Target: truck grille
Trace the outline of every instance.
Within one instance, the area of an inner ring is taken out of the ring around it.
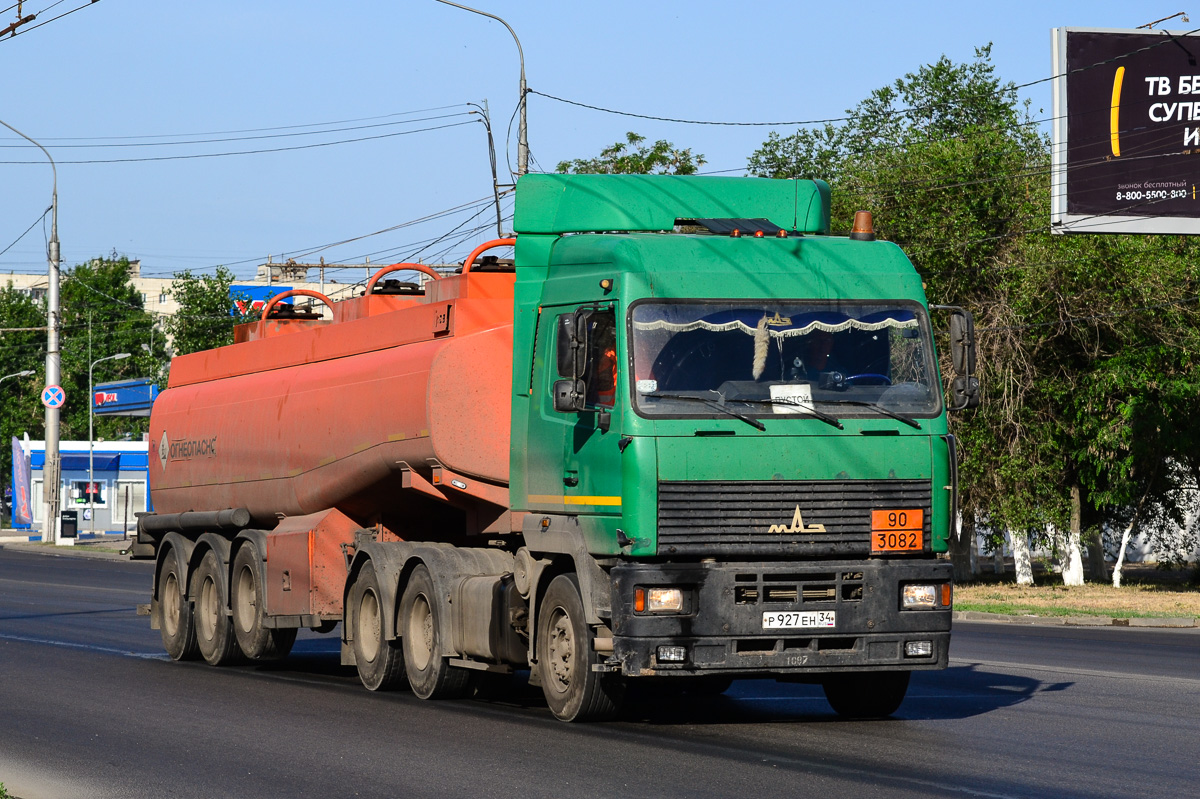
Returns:
[[[870,550],[870,510],[875,509],[922,509],[924,513],[924,552],[930,552],[930,531],[931,489],[929,480],[832,480],[828,481],[750,481],[728,482],[690,481],[660,482],[658,488],[658,551],[660,555],[685,554],[689,555],[720,554],[759,556],[867,556]]]

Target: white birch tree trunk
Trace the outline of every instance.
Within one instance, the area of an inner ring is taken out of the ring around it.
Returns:
[[[1032,566],[1027,533],[1009,530],[1008,534],[1013,552],[1017,585],[1033,585]]]
[[[1081,534],[1082,522],[1078,486],[1072,488],[1072,495],[1070,519],[1066,538],[1065,557],[1062,563],[1062,577],[1064,586],[1084,586],[1084,572],[1081,547]]]
[[[1126,553],[1126,549],[1136,522],[1136,515],[1122,534],[1118,556],[1112,572],[1112,583],[1113,587],[1119,588],[1121,584],[1122,573],[1122,569]]]

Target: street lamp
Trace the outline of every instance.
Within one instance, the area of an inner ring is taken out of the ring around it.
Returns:
[[[514,39],[517,46],[520,60],[519,108],[520,114],[518,130],[518,160],[517,175],[521,176],[528,172],[528,150],[526,104],[526,97],[527,93],[523,49],[515,32],[507,22],[498,16],[448,0],[436,0],[439,2],[484,16],[498,21],[506,27]]]
[[[89,529],[94,533],[94,500],[95,496],[94,471],[94,454],[93,431],[94,409],[93,369],[95,365],[104,361],[125,359],[130,357],[132,353],[124,352],[98,359],[90,363],[88,376],[89,384],[88,398],[89,408],[89,475],[88,486],[90,525]]]
[[[45,382],[48,387],[60,384],[59,309],[60,276],[59,272],[60,246],[57,230],[57,177],[56,166],[48,151],[38,142],[0,119],[0,124],[37,146],[49,160],[53,171],[51,233],[48,245],[47,326],[47,340]],[[61,468],[59,447],[60,427],[60,407],[47,405],[45,412],[45,460],[43,476],[46,521],[43,536],[45,542],[56,543],[58,515],[60,506]]]
[[[29,370],[23,370],[23,371],[16,373],[11,374],[0,377],[0,383],[1,383],[11,378],[16,378],[28,376],[33,375],[35,371]]]

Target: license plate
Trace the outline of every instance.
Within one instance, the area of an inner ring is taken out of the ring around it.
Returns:
[[[894,510],[873,510],[871,514],[871,549],[873,553],[915,551],[923,551],[923,511],[919,509],[896,509]]]
[[[830,627],[835,627],[836,611],[808,611],[806,612],[763,612],[762,629],[796,629]]]

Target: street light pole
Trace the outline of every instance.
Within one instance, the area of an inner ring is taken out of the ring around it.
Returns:
[[[438,0],[438,2],[494,19],[504,25],[512,36],[518,48],[520,63],[518,147],[518,160],[517,175],[520,176],[528,173],[528,150],[526,104],[527,91],[525,69],[522,46],[515,32],[507,22],[498,16],[448,0]]]
[[[98,359],[92,362],[89,366],[88,378],[89,430],[89,478],[88,483],[90,532],[94,532],[94,500],[95,496],[94,471],[94,454],[93,431],[94,405],[93,370],[96,364],[104,361],[125,359],[130,357],[131,353],[125,352]]]
[[[47,343],[45,381],[47,386],[60,384],[59,316],[59,267],[60,245],[57,232],[57,179],[56,166],[48,151],[38,142],[0,119],[0,124],[37,146],[49,160],[53,173],[51,234],[48,247],[47,330]],[[44,542],[56,543],[61,484],[61,465],[59,449],[60,408],[47,406],[45,413],[45,463],[43,469],[43,486],[45,510]]]

